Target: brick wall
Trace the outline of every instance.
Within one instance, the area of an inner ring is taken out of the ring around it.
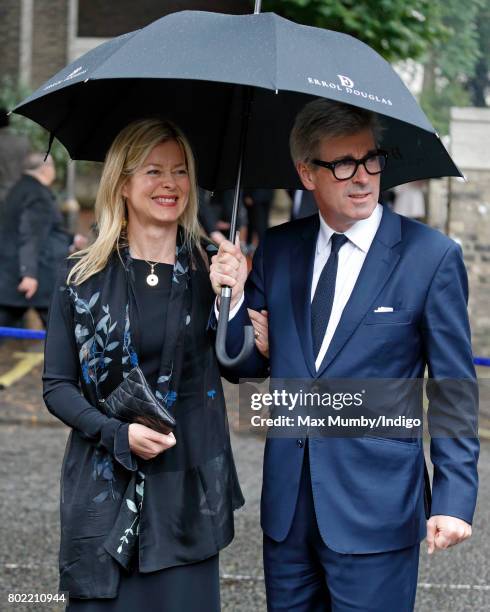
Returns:
[[[451,130],[451,153],[456,163],[466,177],[466,182],[460,179],[445,179],[431,181],[430,188],[428,221],[430,225],[444,231],[448,227],[450,236],[461,244],[468,273],[469,283],[469,311],[472,330],[472,341],[474,353],[479,356],[490,357],[490,158],[486,152],[487,144],[490,139],[490,109],[452,109]],[[448,225],[447,220],[448,201],[450,211]]]
[[[20,13],[21,5],[20,0],[0,0],[0,76],[4,76],[8,75],[15,81],[17,80],[19,69],[20,33]]]
[[[469,311],[472,324],[474,354],[490,358],[490,172],[483,170],[466,170],[467,183],[451,180],[451,193],[450,234],[453,238],[457,238],[461,243],[468,272],[470,289]]]
[[[78,36],[93,37],[113,37],[142,27],[169,13],[188,9],[214,11],[226,13],[240,14],[253,12],[251,2],[247,0],[140,0],[115,0],[102,2],[98,0],[79,0],[79,21]]]
[[[36,88],[58,71],[67,63],[67,19],[68,3],[64,0],[34,0],[33,33],[32,64],[32,87]]]

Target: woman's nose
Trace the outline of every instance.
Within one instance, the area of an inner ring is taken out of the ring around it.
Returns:
[[[167,172],[162,172],[161,181],[162,185],[163,185],[169,188],[174,188],[176,184],[176,181],[174,176],[172,172],[170,171],[165,171]]]

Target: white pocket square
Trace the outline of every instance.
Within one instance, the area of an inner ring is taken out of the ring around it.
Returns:
[[[374,311],[374,313],[383,313],[392,312],[394,311],[393,307],[379,306],[381,307],[377,307]]]

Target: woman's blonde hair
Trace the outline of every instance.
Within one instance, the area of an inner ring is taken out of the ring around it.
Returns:
[[[125,242],[126,206],[122,191],[124,184],[132,174],[139,169],[153,148],[160,143],[172,140],[177,142],[183,151],[190,182],[190,191],[187,205],[178,221],[184,232],[184,242],[191,252],[194,246],[200,251],[201,229],[197,220],[198,204],[198,197],[195,162],[189,142],[179,128],[169,121],[155,118],[134,121],[122,130],[114,140],[106,156],[95,204],[95,211],[97,230],[97,238],[93,244],[72,256],[78,260],[68,274],[67,283],[80,284],[103,269],[112,253],[119,250],[119,246]]]

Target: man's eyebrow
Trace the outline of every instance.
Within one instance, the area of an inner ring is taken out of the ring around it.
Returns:
[[[331,163],[334,163],[340,161],[349,161],[356,160],[356,158],[352,155],[348,154],[334,159]],[[378,152],[378,148],[373,148],[375,149],[370,149],[366,154],[362,156],[362,158],[358,158],[358,159],[362,159],[363,158],[368,155],[374,154]]]

